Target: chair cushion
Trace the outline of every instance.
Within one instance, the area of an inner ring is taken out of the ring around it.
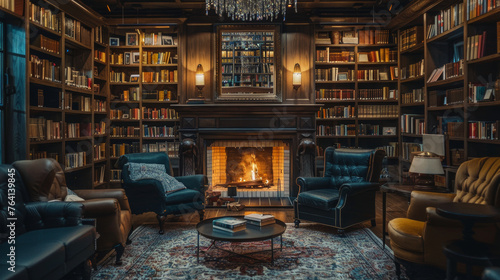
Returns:
[[[391,242],[395,243],[400,248],[415,252],[424,252],[423,235],[425,222],[404,218],[397,218],[390,221],[388,225],[388,231],[390,236]]]
[[[324,210],[328,210],[335,207],[337,205],[339,197],[339,193],[338,189],[316,189],[318,190],[313,190],[300,193],[298,197],[298,203],[304,205],[314,208],[316,208]]]
[[[166,205],[174,205],[187,203],[194,202],[202,200],[202,197],[200,192],[194,190],[188,189],[178,191],[166,195]]]

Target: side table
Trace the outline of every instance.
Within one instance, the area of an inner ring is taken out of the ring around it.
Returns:
[[[500,210],[493,206],[467,203],[445,203],[436,208],[436,213],[446,218],[458,220],[463,224],[463,239],[454,241],[444,246],[443,250],[447,258],[447,279],[454,279],[457,273],[456,268],[457,262],[461,262],[466,264],[466,274],[469,279],[472,275],[472,265],[478,265],[485,266],[498,265],[500,262],[500,248],[491,244],[487,244],[473,239],[473,227],[475,223],[493,223],[500,220]]]

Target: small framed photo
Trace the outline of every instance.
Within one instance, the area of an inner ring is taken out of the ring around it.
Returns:
[[[383,127],[383,135],[396,135],[396,127]]]
[[[380,73],[379,74],[379,79],[382,80],[388,80],[388,73],[386,72],[382,72]]]
[[[130,77],[130,82],[135,82],[133,83],[139,82],[139,74],[132,74]]]
[[[131,52],[125,52],[124,55],[124,64],[128,65],[131,64],[131,60],[132,54]]]
[[[164,45],[173,45],[173,40],[172,36],[162,36],[162,40],[161,44]]]
[[[132,59],[131,63],[134,64],[139,64],[140,62],[140,53],[138,52],[132,52],[132,56],[131,60]]]
[[[494,100],[495,92],[496,91],[492,88],[487,88],[489,89],[486,89],[483,100],[481,101],[489,101]]]
[[[110,37],[109,40],[109,45],[112,46],[119,46],[119,43],[120,39],[116,37]]]
[[[129,46],[134,46],[138,45],[138,34],[136,33],[126,33],[126,45]]]
[[[342,73],[338,73],[338,81],[347,81],[348,79],[348,74],[345,72],[340,72]]]

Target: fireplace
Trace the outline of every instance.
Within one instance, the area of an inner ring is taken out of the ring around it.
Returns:
[[[223,196],[227,196],[227,187],[231,186],[237,188],[237,197],[290,197],[290,148],[287,142],[280,140],[256,141],[239,141],[217,140],[207,146],[206,151],[206,161],[208,182],[211,190],[221,192]]]

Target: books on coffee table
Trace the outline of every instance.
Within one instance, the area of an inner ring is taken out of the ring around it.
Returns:
[[[275,222],[275,220],[274,216],[267,214],[247,214],[249,215],[245,215],[244,218],[248,224],[258,226],[263,226],[276,223]]]
[[[241,231],[246,229],[246,221],[244,220],[232,217],[223,217],[225,218],[220,218],[215,220],[214,219],[212,223],[213,225],[213,229],[214,229],[227,232],[232,232],[230,233]]]

